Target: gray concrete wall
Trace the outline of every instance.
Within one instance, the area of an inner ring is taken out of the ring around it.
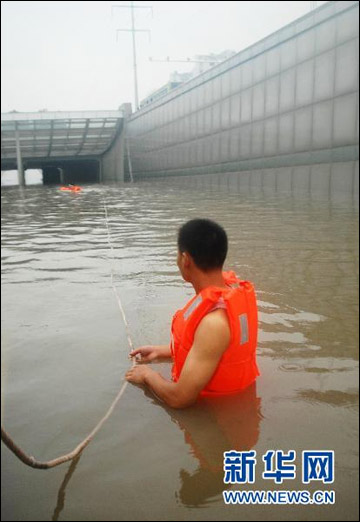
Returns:
[[[124,141],[123,124],[118,132],[117,137],[112,145],[108,151],[102,156],[101,161],[101,165],[100,169],[101,173],[100,177],[100,181],[107,182],[124,182],[124,154],[125,152]]]
[[[123,115],[123,118],[118,129],[116,138],[109,148],[101,158],[100,167],[101,174],[100,177],[100,181],[109,182],[123,182],[126,176],[128,163],[125,142],[125,131],[126,121],[130,118],[132,110],[130,103],[124,103],[119,108]]]
[[[329,2],[176,89],[158,101],[135,113],[127,122],[127,133],[132,156],[132,168],[136,176],[229,171],[358,159],[358,80],[359,12],[358,1]]]
[[[101,172],[100,181],[107,182],[124,182],[124,136],[122,132],[121,132],[116,140],[110,150],[105,153],[101,160]]]

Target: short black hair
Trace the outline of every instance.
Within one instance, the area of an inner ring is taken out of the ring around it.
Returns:
[[[204,271],[210,271],[214,269],[221,269],[224,263],[227,254],[228,244],[227,234],[223,228],[215,222],[208,219],[193,219],[182,225],[178,232],[178,247],[180,252],[188,252],[193,259],[197,267]]]

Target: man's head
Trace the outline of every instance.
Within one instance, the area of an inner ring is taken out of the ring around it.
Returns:
[[[178,235],[178,266],[184,279],[188,281],[188,271],[195,267],[197,269],[203,272],[212,272],[222,269],[227,253],[228,243],[226,232],[219,224],[207,219],[194,219],[184,224],[179,230]]]

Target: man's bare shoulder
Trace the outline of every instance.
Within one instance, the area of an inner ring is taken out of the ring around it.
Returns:
[[[205,315],[202,320],[200,324],[204,322],[205,324],[210,325],[210,324],[215,325],[219,327],[223,326],[224,327],[230,331],[230,329],[228,317],[226,310],[222,308],[219,308]]]
[[[230,328],[227,314],[224,309],[218,309],[205,315],[200,322],[195,334],[195,341],[199,344],[212,349],[217,348],[221,351],[224,351],[227,347],[230,341]]]

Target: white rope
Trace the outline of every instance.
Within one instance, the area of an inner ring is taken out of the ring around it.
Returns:
[[[106,224],[108,241],[111,253],[111,282],[114,293],[124,322],[126,330],[128,342],[130,349],[132,350],[134,349],[129,330],[129,326],[126,318],[123,306],[121,300],[120,296],[117,291],[116,287],[114,283],[114,264],[115,260],[114,251],[111,241],[110,231],[108,221],[108,214],[106,204],[104,199],[105,220]]]
[[[13,440],[3,427],[1,427],[1,439],[5,444],[22,462],[31,467],[38,469],[47,469],[52,468],[73,459],[78,456],[89,443],[100,429],[104,423],[111,415],[116,405],[122,396],[129,381],[125,381],[122,385],[116,397],[104,416],[90,433],[72,452],[58,457],[52,460],[43,462],[37,460],[33,457],[26,454]],[[126,329],[129,346],[132,351],[133,345],[129,331],[129,327],[122,304],[121,300],[114,283],[114,263],[115,259],[113,246],[112,246],[108,221],[108,216],[106,204],[104,199],[105,219],[109,244],[112,255],[111,268],[111,282]],[[132,362],[133,366],[136,364],[135,357]]]

